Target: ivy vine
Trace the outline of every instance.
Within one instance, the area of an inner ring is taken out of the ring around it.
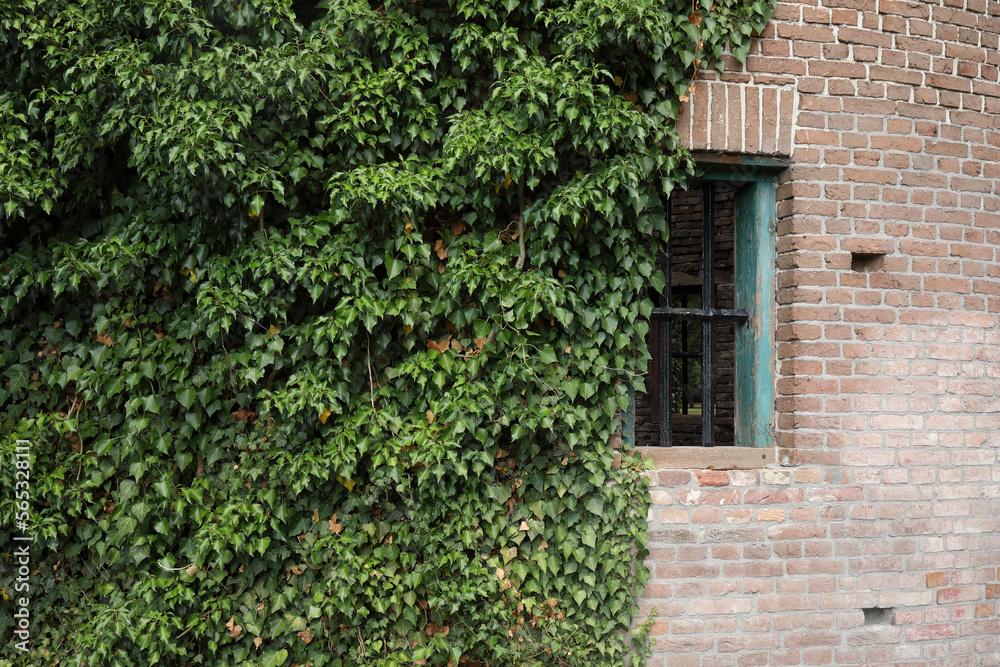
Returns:
[[[626,454],[617,466],[613,445],[628,388],[645,369],[649,286],[663,286],[650,252],[667,236],[663,199],[695,170],[672,128],[695,71],[730,50],[741,59],[772,12],[766,0],[390,0],[120,0],[17,0],[0,5],[0,458],[0,594],[12,605],[15,440],[31,442],[31,646],[26,655],[7,642],[0,646],[0,665],[378,665],[619,664],[648,650],[643,627],[632,628],[642,585],[647,497],[639,460]],[[11,637],[13,620],[3,615],[0,636]]]

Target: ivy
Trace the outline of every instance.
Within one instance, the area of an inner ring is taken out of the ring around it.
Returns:
[[[695,171],[672,128],[697,67],[720,62],[726,47],[742,59],[772,11],[764,0],[645,1],[433,0],[375,3],[340,0],[93,1],[21,0],[0,6],[0,242],[0,457],[12,461],[16,439],[31,442],[31,651],[0,647],[0,665],[350,665],[619,664],[646,653],[645,626],[632,627],[642,586],[647,493],[638,459],[614,451],[620,411],[646,364],[647,286],[663,285],[650,254],[667,235],[663,201]],[[15,567],[13,533],[0,531],[0,570],[6,583]],[[14,526],[14,495],[0,496],[0,522]],[[0,487],[14,489],[13,467],[4,463]],[[0,634],[11,636],[12,620],[3,616]]]

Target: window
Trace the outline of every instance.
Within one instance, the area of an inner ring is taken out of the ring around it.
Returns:
[[[670,252],[657,258],[658,265],[668,279],[662,294],[650,294],[655,303],[648,342],[652,358],[645,381],[646,392],[636,395],[623,417],[623,439],[650,452],[705,447],[718,451],[738,448],[767,448],[773,446],[774,347],[775,209],[776,172],[787,166],[785,161],[766,158],[727,158],[728,164],[710,164],[703,177],[688,190],[673,193],[669,201]]]

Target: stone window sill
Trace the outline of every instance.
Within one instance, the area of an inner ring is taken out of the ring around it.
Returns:
[[[724,446],[722,447],[638,447],[638,451],[646,458],[651,460],[657,469],[702,469],[727,470],[760,469],[777,462],[774,447],[753,448],[749,447]]]

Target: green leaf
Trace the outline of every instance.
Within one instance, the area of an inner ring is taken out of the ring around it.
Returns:
[[[5,370],[5,375],[9,380],[9,388],[12,393],[16,393],[28,385],[29,378],[28,368],[22,364],[15,364]]]
[[[197,399],[197,391],[192,387],[184,387],[176,392],[176,397],[179,403],[186,409],[190,409],[191,407]]]
[[[273,650],[265,651],[262,657],[262,667],[281,667],[286,661],[288,656],[288,652],[285,648],[278,650]]]
[[[585,508],[592,513],[598,516],[602,516],[604,512],[604,501],[600,496],[591,495],[585,502]]]

